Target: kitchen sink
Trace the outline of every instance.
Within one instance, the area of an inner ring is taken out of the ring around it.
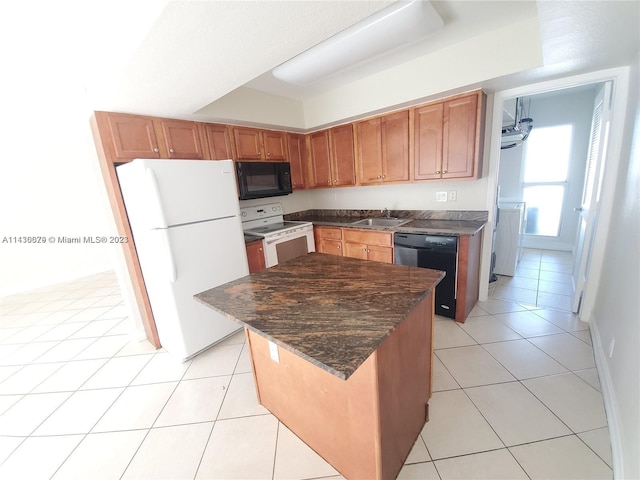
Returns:
[[[387,227],[395,227],[407,223],[411,221],[411,219],[385,218],[367,218],[352,223],[352,225],[372,226]]]

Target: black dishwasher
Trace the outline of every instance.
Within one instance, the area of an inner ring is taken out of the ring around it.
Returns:
[[[435,313],[450,318],[455,318],[456,306],[456,274],[458,237],[407,233],[396,233],[394,236],[395,264],[414,266],[443,271],[447,274],[436,288],[435,303]]]

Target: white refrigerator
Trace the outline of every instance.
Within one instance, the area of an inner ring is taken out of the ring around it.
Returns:
[[[174,160],[137,159],[116,169],[140,264],[161,344],[170,354],[184,361],[240,329],[240,325],[194,300],[193,295],[249,274],[240,214],[234,166],[232,161]]]

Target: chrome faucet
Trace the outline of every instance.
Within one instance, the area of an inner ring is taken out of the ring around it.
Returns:
[[[386,218],[390,218],[390,212],[387,207],[383,207],[385,208],[381,211],[383,213]]]

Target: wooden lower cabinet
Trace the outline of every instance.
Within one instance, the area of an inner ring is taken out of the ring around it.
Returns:
[[[257,240],[246,244],[246,248],[248,264],[250,273],[255,273],[266,269],[266,261],[265,259],[263,241],[261,240]]]
[[[336,255],[341,256],[343,255],[342,248],[342,228],[333,227],[315,226],[314,229],[314,235],[316,252]]]
[[[477,302],[479,295],[480,271],[480,266],[482,243],[482,230],[473,235],[463,235],[459,236],[458,251],[457,278],[456,315],[455,320],[463,324]]]
[[[317,252],[349,257],[386,263],[393,263],[393,232],[378,232],[369,230],[322,226],[315,226],[314,231],[315,243]]]

